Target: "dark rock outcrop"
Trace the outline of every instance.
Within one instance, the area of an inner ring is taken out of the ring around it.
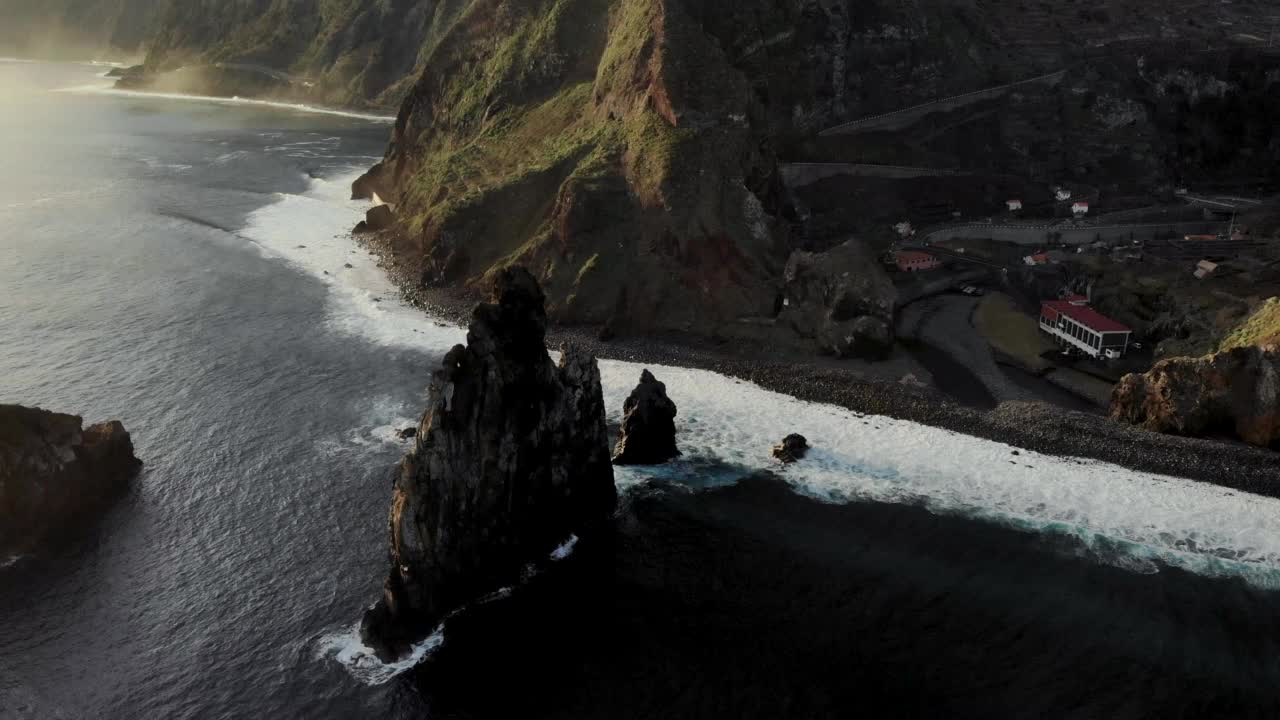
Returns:
[[[407,427],[397,431],[397,437],[403,440],[415,439],[419,431],[417,427]]]
[[[646,369],[642,373],[639,383],[624,402],[624,416],[619,439],[616,445],[613,462],[619,465],[647,465],[660,464],[677,457],[681,454],[676,445],[674,419],[677,414],[677,405],[667,396],[665,384],[659,381]]]
[[[881,358],[891,350],[893,342],[893,316],[896,299],[895,289],[870,252],[859,241],[851,240],[826,252],[818,253],[799,251],[792,254],[785,269],[784,307],[779,316],[780,323],[791,327],[801,336],[814,339],[821,350],[842,357]]]
[[[797,434],[789,434],[783,441],[772,448],[772,455],[785,464],[790,464],[804,458],[809,449],[808,441],[804,436]]]
[[[141,464],[133,454],[132,440],[120,422],[114,421],[83,428],[80,417],[13,405],[0,405],[0,552],[20,551],[82,524],[124,488]]]
[[[428,407],[415,446],[398,467],[389,522],[391,568],[382,599],[365,616],[361,634],[383,657],[400,654],[456,609],[518,579],[525,564],[546,557],[572,534],[585,539],[610,518],[616,502],[599,371],[595,358],[570,347],[563,348],[559,365],[552,363],[545,346],[546,317],[543,294],[533,276],[521,268],[498,272],[491,302],[476,307],[465,346],[453,347],[432,377]]]
[[[375,232],[389,229],[395,224],[395,216],[393,208],[387,204],[381,204],[369,209],[366,213],[366,217],[365,221],[367,229]]]
[[[1194,436],[1216,434],[1229,434],[1253,445],[1280,449],[1280,345],[1243,347],[1199,358],[1173,358],[1159,362],[1147,374],[1132,374],[1123,378],[1113,391],[1110,414],[1112,419],[1160,432]]]

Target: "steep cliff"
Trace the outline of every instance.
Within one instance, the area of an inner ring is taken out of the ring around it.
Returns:
[[[79,417],[12,405],[0,405],[0,552],[22,551],[35,544],[77,527],[122,489],[141,464],[134,456],[130,436],[119,422],[104,423],[84,428]]]
[[[431,380],[429,406],[416,436],[416,447],[399,465],[390,514],[391,567],[383,598],[364,618],[363,636],[384,655],[396,655],[459,607],[517,581],[524,565],[544,558],[573,535],[587,535],[608,520],[616,503],[599,372],[595,359],[572,348],[563,348],[558,366],[551,361],[544,344],[546,320],[542,294],[532,276],[519,268],[496,273],[492,301],[476,307],[465,345],[451,349]]]
[[[398,204],[402,224],[397,250],[403,262],[420,267],[424,285],[477,288],[499,269],[518,262],[534,271],[547,293],[549,313],[559,322],[609,324],[617,331],[667,329],[707,332],[740,318],[774,315],[783,267],[791,249],[785,220],[770,115],[754,79],[739,63],[743,46],[790,33],[812,4],[741,3],[717,9],[692,0],[476,0],[425,58],[426,68],[402,106],[386,159],[371,175],[372,186]],[[814,87],[802,71],[793,83]]]

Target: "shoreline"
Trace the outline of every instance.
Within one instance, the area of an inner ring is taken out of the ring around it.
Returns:
[[[548,331],[548,346],[572,343],[603,359],[708,370],[801,400],[843,407],[856,413],[891,417],[1080,462],[1096,461],[1117,465],[1131,470],[1188,479],[1260,495],[1280,498],[1280,457],[1272,451],[1236,443],[1161,434],[1115,423],[1102,415],[1074,411],[1042,401],[1007,401],[989,410],[960,405],[938,389],[870,378],[858,362],[793,352],[769,354],[739,341],[716,342],[707,338],[669,334],[599,340],[597,328],[551,326]],[[354,242],[374,254],[405,302],[436,319],[466,326],[478,297],[463,290],[418,288],[412,268],[402,267],[394,253],[391,235],[384,233],[351,235]]]

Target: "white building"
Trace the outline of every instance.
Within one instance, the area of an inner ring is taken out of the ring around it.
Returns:
[[[1073,193],[1068,189],[1059,187],[1055,191],[1055,197],[1057,201],[1064,202],[1071,199]]]
[[[1060,300],[1043,302],[1040,323],[1041,330],[1054,338],[1061,346],[1079,351],[1093,358],[1117,359],[1124,355],[1128,348],[1132,332],[1129,328],[1105,316],[1088,306],[1088,300],[1080,295]]]
[[[1021,200],[1017,199],[1012,199],[1007,201],[1007,207],[1010,212],[1021,211],[1023,208],[1023,204]]]
[[[1088,202],[1084,201],[1078,201],[1072,204],[1072,211],[1075,216],[1080,216],[1087,215],[1090,210],[1090,206]]]

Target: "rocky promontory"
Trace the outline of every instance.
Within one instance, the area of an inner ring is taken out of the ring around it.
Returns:
[[[1260,447],[1280,448],[1280,345],[1241,347],[1199,358],[1173,358],[1159,362],[1147,374],[1131,374],[1122,379],[1113,392],[1110,412],[1112,419],[1160,432],[1194,436],[1226,434]]]
[[[13,405],[0,405],[0,552],[21,552],[75,527],[102,509],[110,499],[121,492],[142,464],[133,454],[132,440],[119,420],[83,427],[80,417]]]
[[[559,364],[553,363],[544,344],[547,320],[542,291],[531,274],[521,268],[497,272],[491,301],[475,308],[465,345],[453,347],[431,379],[429,404],[412,450],[398,466],[389,520],[391,568],[382,599],[367,613],[362,626],[363,638],[383,656],[399,655],[454,610],[517,580],[526,564],[544,558],[573,535],[585,538],[610,518],[616,502],[599,371],[595,358],[564,346]]]

